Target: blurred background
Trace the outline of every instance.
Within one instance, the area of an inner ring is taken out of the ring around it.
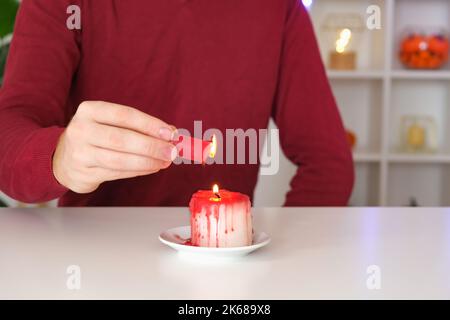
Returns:
[[[353,206],[450,206],[450,144],[448,124],[450,120],[449,103],[450,66],[447,62],[449,48],[448,33],[450,21],[450,0],[302,0],[310,12],[319,43],[323,60],[346,127],[349,143],[352,147],[355,161],[356,182],[350,203]],[[272,176],[261,176],[255,194],[254,206],[281,206],[296,168],[282,155],[279,174]],[[0,82],[12,32],[15,15],[18,5],[18,0],[0,0]],[[0,199],[5,206],[36,206],[17,202],[0,193]]]

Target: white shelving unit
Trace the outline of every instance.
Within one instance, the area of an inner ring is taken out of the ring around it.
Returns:
[[[450,138],[450,85],[450,64],[446,65],[443,69],[434,71],[416,71],[404,69],[397,57],[399,41],[409,27],[426,27],[450,29],[450,1],[446,0],[315,0],[310,10],[324,61],[327,65],[328,54],[332,48],[328,37],[324,35],[323,23],[329,13],[357,13],[367,19],[366,8],[370,5],[378,5],[381,9],[382,29],[364,31],[358,46],[358,68],[354,71],[336,71],[328,70],[328,76],[338,103],[345,125],[357,134],[358,142],[354,155],[356,166],[356,183],[350,205],[371,206],[407,206],[412,198],[416,199],[419,205],[436,206],[450,206]],[[436,154],[412,154],[399,152],[400,117],[405,114],[431,115],[437,122],[439,150]]]

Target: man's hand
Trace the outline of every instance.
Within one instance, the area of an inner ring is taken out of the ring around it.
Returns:
[[[133,108],[105,102],[82,102],[75,115],[60,138],[53,157],[53,172],[55,177],[60,184],[77,193],[88,193],[96,190],[102,182],[151,174],[168,167],[177,155],[176,147],[170,142],[174,140],[176,131],[173,127],[160,120]]]

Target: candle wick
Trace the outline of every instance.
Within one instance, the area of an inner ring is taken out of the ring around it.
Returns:
[[[219,193],[215,193],[215,196],[220,199],[221,199],[221,197]]]

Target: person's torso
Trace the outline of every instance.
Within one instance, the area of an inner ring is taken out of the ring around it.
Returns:
[[[194,121],[201,120],[203,129],[216,128],[224,131],[228,128],[257,129],[266,128],[271,112],[277,85],[278,68],[288,1],[270,0],[97,0],[81,2],[81,59],[68,104],[74,113],[80,102],[87,100],[101,100],[132,106],[176,126],[193,132]],[[214,182],[224,183],[224,187],[247,193],[253,192],[258,169],[258,165],[214,165],[208,166],[194,165],[173,165],[169,169],[154,175],[133,179],[105,183],[94,194],[82,196],[70,193],[63,199],[62,204],[74,205],[78,204],[103,205],[110,204],[141,205],[182,205],[192,191],[207,187]],[[161,196],[177,189],[182,193],[181,197]],[[127,197],[135,200],[115,199],[114,197]],[[167,190],[169,185],[175,186],[173,190]]]

